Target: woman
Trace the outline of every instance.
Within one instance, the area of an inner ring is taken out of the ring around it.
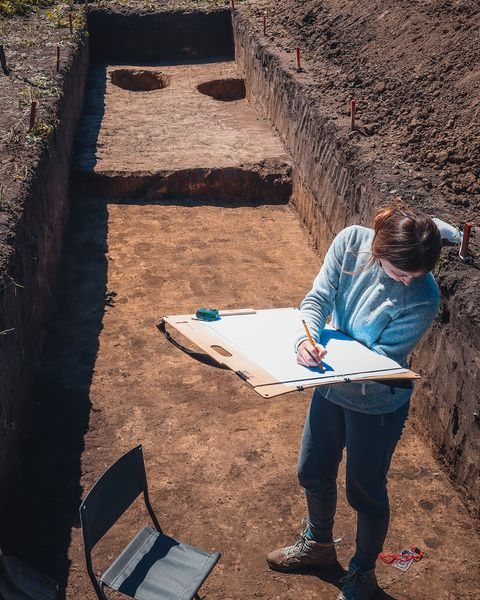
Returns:
[[[350,561],[348,574],[342,581],[343,585],[339,600],[369,600],[376,592],[375,562],[382,549],[389,523],[389,507],[386,483],[391,458],[407,418],[412,385],[389,380],[388,384],[373,381],[325,386],[316,388],[304,429],[298,465],[299,482],[305,490],[308,510],[307,525],[296,545],[276,550],[268,555],[269,566],[274,570],[291,571],[304,567],[330,567],[337,563],[332,533],[336,504],[336,478],[343,451],[346,447],[346,492],[349,503],[357,512],[356,552]],[[417,214],[400,204],[380,210],[374,218],[373,229],[357,226],[348,227],[338,234],[327,253],[324,263],[310,291],[301,304],[302,313],[316,341],[330,315],[336,328],[375,351],[393,359],[407,368],[407,357],[430,326],[438,311],[440,294],[431,272],[439,256],[441,248],[440,233],[431,218],[423,214]],[[319,344],[312,345],[304,334],[296,342],[297,362],[306,366],[317,366],[327,351]]]

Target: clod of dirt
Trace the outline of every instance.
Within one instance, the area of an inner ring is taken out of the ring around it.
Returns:
[[[246,96],[246,92],[244,79],[228,78],[230,79],[215,80],[203,83],[197,86],[197,90],[201,93],[212,97],[213,99],[223,101],[232,101],[244,99]]]
[[[164,74],[158,71],[135,69],[116,69],[110,73],[112,84],[129,91],[151,91],[166,88],[170,82],[168,77]]]

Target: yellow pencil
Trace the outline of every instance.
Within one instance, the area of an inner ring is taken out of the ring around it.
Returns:
[[[316,348],[316,345],[313,339],[309,329],[304,319],[302,319],[302,323],[303,325],[309,340],[313,347]],[[319,359],[319,366],[322,370],[323,369],[323,365],[321,359]]]

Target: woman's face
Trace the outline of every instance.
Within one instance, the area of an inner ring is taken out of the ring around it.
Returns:
[[[396,281],[400,282],[407,286],[411,284],[414,279],[425,275],[425,271],[411,272],[406,272],[399,269],[393,266],[390,262],[385,259],[380,259],[379,263],[384,272],[391,278]]]

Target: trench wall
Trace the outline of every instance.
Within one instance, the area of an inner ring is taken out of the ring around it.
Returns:
[[[4,503],[20,473],[21,442],[28,434],[33,405],[32,386],[38,368],[47,322],[54,306],[56,275],[61,255],[62,240],[68,218],[69,198],[68,190],[71,151],[75,128],[81,111],[89,57],[88,44],[86,40],[72,56],[63,81],[63,94],[59,101],[58,123],[47,147],[42,154],[31,178],[22,189],[23,210],[18,219],[12,244],[11,258],[6,270],[1,276],[5,286],[0,291],[0,317],[3,327],[13,330],[0,338],[0,437],[2,446],[0,456],[0,504]]]
[[[146,61],[176,59],[198,59],[217,56],[233,57],[234,48],[233,43],[232,26],[229,9],[216,9],[204,12],[200,11],[176,11],[141,14],[127,11],[123,13],[100,8],[89,11],[88,27],[91,38],[91,53],[94,58],[107,57],[111,59],[134,61]]]
[[[422,376],[417,385],[417,400],[412,407],[416,428],[431,441],[434,450],[474,514],[480,518],[480,357],[480,323],[472,317],[478,304],[480,291],[480,279],[478,271],[459,263],[457,271],[448,272],[440,267],[437,278],[442,294],[442,304],[440,313],[429,333],[425,337],[413,354],[413,366]],[[458,263],[458,258],[454,249],[443,254]]]
[[[228,203],[240,198],[245,202],[259,201],[271,203],[287,203],[291,195],[291,165],[274,160],[266,160],[259,164],[245,164],[240,167],[206,168],[160,171],[154,174],[118,174],[110,172],[105,174],[77,172],[73,174],[76,187],[86,192],[94,192],[108,198],[135,198],[147,200],[166,199],[183,199],[187,198]]]
[[[237,11],[233,18],[236,57],[244,71],[248,98],[262,109],[281,135],[293,162],[293,202],[321,255],[326,252],[335,234],[347,225],[354,223],[369,225],[375,208],[385,198],[374,183],[374,178],[357,171],[349,161],[351,150],[341,142],[338,129],[323,117],[318,108],[319,98],[311,99],[308,92],[281,64],[277,55],[273,55]],[[469,318],[468,302],[474,302],[480,288],[480,277],[477,271],[460,263],[453,273],[444,268],[450,253],[444,250],[437,276],[442,293],[442,309],[431,330],[413,355],[412,368],[423,376],[415,391],[412,412],[415,427],[426,438],[474,513],[480,513],[480,430],[477,416],[480,406],[478,383],[480,368],[480,325]],[[451,255],[452,261],[458,263],[458,257]],[[471,284],[472,276],[477,283]]]
[[[348,162],[349,150],[342,145],[335,127],[315,107],[305,87],[295,81],[282,66],[278,57],[270,52],[237,13],[234,18],[235,54],[244,72],[248,98],[261,108],[280,134],[295,166],[293,174],[293,202],[321,255],[327,250],[334,235],[347,225],[360,222],[368,222],[378,197],[368,180],[363,180]]]

